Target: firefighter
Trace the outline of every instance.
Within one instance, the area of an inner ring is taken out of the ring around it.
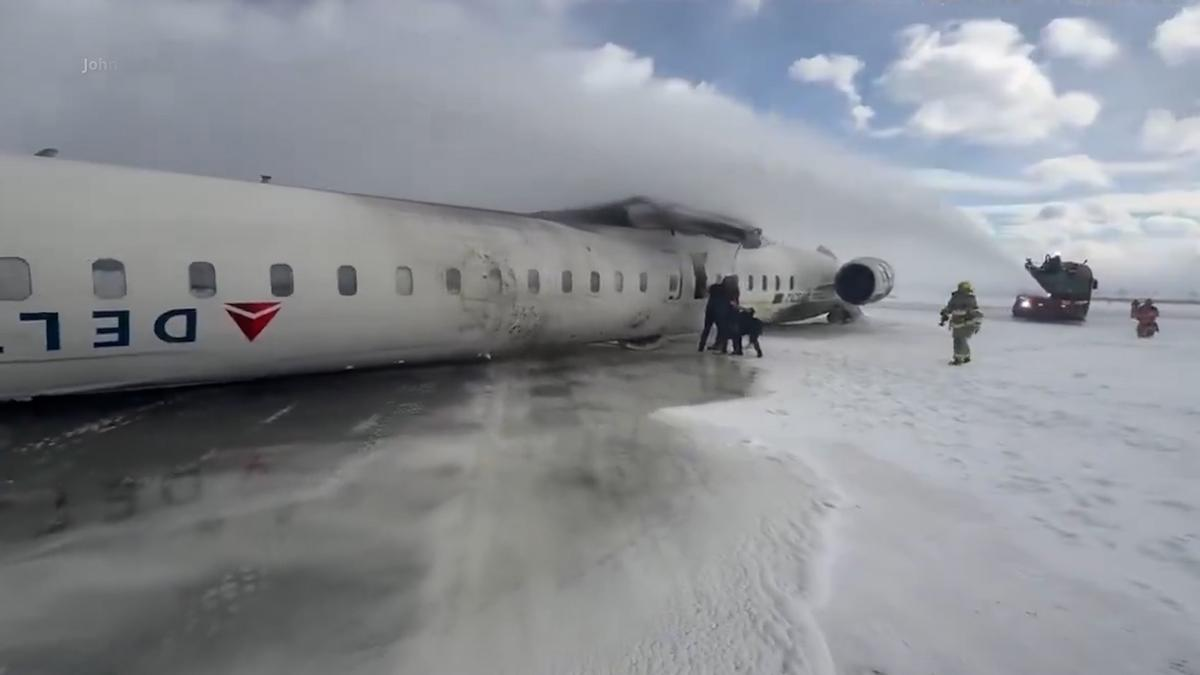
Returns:
[[[1157,319],[1159,315],[1159,311],[1150,298],[1148,299],[1138,307],[1134,317],[1137,322],[1136,333],[1139,338],[1146,338],[1153,337],[1159,330]]]
[[[971,362],[971,356],[968,339],[979,332],[983,315],[979,308],[970,281],[963,281],[958,284],[957,288],[952,294],[946,306],[941,310],[939,327],[949,323],[953,341],[953,359],[949,365],[959,365]]]

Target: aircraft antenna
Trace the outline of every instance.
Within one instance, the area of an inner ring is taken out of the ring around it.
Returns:
[[[57,156],[59,151],[55,148],[45,148],[39,151],[34,155],[37,157],[53,158]]]

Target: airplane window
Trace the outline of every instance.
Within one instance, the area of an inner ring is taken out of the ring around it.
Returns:
[[[413,277],[411,268],[404,266],[396,267],[396,291],[398,295],[408,296],[413,294]]]
[[[761,290],[765,291],[768,290],[768,277],[764,274],[761,278],[762,283],[761,286]]]
[[[669,277],[669,291],[673,296],[679,289],[679,276],[676,274],[671,274]]]
[[[600,274],[596,271],[592,271],[590,275],[590,288],[592,293],[598,293],[600,290]]]
[[[614,288],[617,293],[623,293],[623,272],[617,271],[614,275]]]
[[[527,275],[527,286],[530,293],[537,294],[540,292],[540,275],[538,270],[534,269],[529,269]]]
[[[754,291],[754,278],[756,278],[752,275],[748,275],[748,290],[752,291],[753,289]]]
[[[781,290],[781,280],[780,276],[776,275],[774,279],[775,290],[777,291]]]
[[[215,268],[211,262],[192,262],[189,266],[189,284],[191,294],[196,297],[213,297],[216,293],[216,277]]]
[[[29,265],[24,259],[15,257],[1,257],[0,262],[0,301],[19,301],[27,299],[31,294],[31,274]]]
[[[294,294],[294,278],[293,271],[290,265],[279,263],[270,265],[269,272],[269,277],[272,295],[275,297],[288,297]]]
[[[561,277],[562,292],[567,293],[572,292],[573,284],[572,273],[569,271],[563,271]]]
[[[789,280],[789,290],[795,290],[795,277],[790,275]]]
[[[126,283],[125,268],[122,262],[113,259],[106,258],[95,260],[92,265],[93,289],[96,297],[102,299],[118,299],[126,296]]]
[[[355,267],[347,265],[341,265],[337,271],[337,283],[339,293],[344,296],[351,296],[356,295],[358,289],[357,284],[357,275]]]
[[[445,283],[447,291],[453,295],[458,295],[461,291],[461,272],[456,268],[450,268],[446,270]]]
[[[641,272],[639,276],[639,291],[645,293],[648,288],[648,272]]]
[[[502,274],[499,268],[494,267],[489,269],[487,277],[489,294],[496,295],[503,293],[504,287]]]

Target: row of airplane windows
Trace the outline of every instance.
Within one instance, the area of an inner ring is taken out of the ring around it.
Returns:
[[[15,257],[0,257],[0,301],[22,301],[32,296],[32,280],[30,266],[24,259]],[[100,299],[119,299],[125,297],[127,290],[125,267],[121,261],[105,257],[92,263],[93,294]],[[188,265],[189,292],[194,296],[203,298],[215,296],[217,290],[216,267],[210,262],[196,261]],[[293,267],[282,262],[269,267],[269,285],[273,297],[290,297],[295,291]],[[357,269],[349,264],[337,267],[336,281],[339,294],[346,296],[356,295],[358,291]],[[407,296],[414,293],[414,282],[411,267],[398,266],[395,273],[395,290],[398,295]],[[447,268],[444,280],[448,294],[459,295],[462,289],[462,275],[458,268]],[[530,293],[537,294],[541,289],[540,272],[535,269],[528,269],[526,277],[526,287]],[[573,293],[573,273],[565,270],[560,275],[560,288],[563,293]],[[670,274],[669,279],[669,290],[673,298],[678,296],[681,280],[679,274]],[[591,271],[589,289],[597,294],[602,289],[600,272]],[[498,269],[489,274],[489,283],[495,292],[500,292],[502,283]],[[619,293],[624,292],[624,274],[618,270],[613,276],[613,289]],[[638,282],[639,292],[646,293],[649,285],[648,272],[640,272]]]
[[[759,289],[763,291],[769,291],[768,281],[769,281],[768,275],[764,274],[761,277],[761,284]],[[751,291],[755,290],[755,275],[747,275],[747,290]],[[774,275],[774,291],[782,291],[782,278],[778,275]],[[788,276],[788,291],[795,291],[795,276]]]

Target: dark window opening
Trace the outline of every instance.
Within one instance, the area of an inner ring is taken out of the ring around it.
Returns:
[[[461,291],[461,272],[456,268],[450,268],[446,270],[445,279],[445,285],[446,289],[451,295],[458,295]]]
[[[337,271],[337,283],[339,293],[343,296],[351,296],[356,295],[358,289],[357,280],[357,275],[355,267],[347,265],[341,265]]]
[[[272,264],[269,269],[269,278],[272,295],[276,297],[286,297],[291,296],[294,292],[294,277],[292,268],[286,264]]]
[[[193,296],[202,298],[215,296],[217,288],[215,268],[213,264],[208,262],[192,262],[189,266],[189,283],[190,291]]]
[[[92,271],[94,295],[101,299],[119,299],[125,297],[127,290],[125,268],[122,262],[114,259],[106,258],[95,260],[92,265]]]
[[[413,274],[411,268],[404,266],[396,267],[396,291],[398,295],[407,296],[412,295],[414,290]]]
[[[703,299],[707,295],[708,282],[707,273],[705,267],[707,260],[707,252],[692,253],[692,259],[695,281],[695,285],[693,295],[693,299]]]
[[[31,272],[29,264],[24,259],[16,257],[0,257],[0,300],[7,301],[21,301],[30,297],[32,293]]]
[[[599,293],[601,284],[600,275],[598,271],[592,271],[590,275],[590,289],[592,293]]]

